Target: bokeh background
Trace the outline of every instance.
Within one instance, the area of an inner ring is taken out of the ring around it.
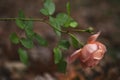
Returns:
[[[95,32],[100,31],[102,32],[100,36],[99,40],[107,46],[107,53],[106,53],[104,58],[100,63],[99,65],[94,68],[86,70],[83,70],[80,66],[80,64],[73,64],[69,70],[67,75],[60,74],[54,75],[55,70],[54,69],[54,65],[52,61],[52,50],[58,40],[58,39],[52,29],[47,25],[43,23],[39,22],[34,22],[34,30],[46,39],[48,40],[49,44],[47,48],[36,45],[36,47],[30,50],[29,49],[29,54],[31,65],[28,69],[19,61],[19,57],[17,53],[17,49],[19,46],[11,44],[9,37],[10,33],[14,32],[18,32],[19,34],[19,30],[16,25],[14,21],[0,21],[0,80],[120,80],[120,28],[120,0],[69,0],[71,4],[71,16],[79,23],[79,27],[80,29],[84,29],[88,27],[93,27],[95,31]],[[43,0],[0,0],[0,18],[17,17],[18,13],[19,10],[23,10],[26,16],[26,17],[43,18],[45,18],[44,17],[39,11],[43,4]],[[60,12],[65,12],[65,6],[68,0],[54,0],[54,1],[56,5],[56,10],[55,14],[59,13]],[[85,42],[90,34],[86,33],[79,33],[81,34],[77,34],[78,38],[82,41]],[[71,50],[64,53],[66,54],[70,54],[75,50],[73,49]]]

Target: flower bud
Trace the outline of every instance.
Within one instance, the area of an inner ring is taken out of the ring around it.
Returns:
[[[91,33],[95,30],[91,27],[88,27],[85,31],[86,32]]]

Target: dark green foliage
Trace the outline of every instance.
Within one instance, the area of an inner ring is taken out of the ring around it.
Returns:
[[[10,36],[10,39],[12,43],[17,44],[19,43],[19,38],[16,33],[12,33]]]
[[[56,18],[52,17],[49,17],[49,20],[50,24],[54,29],[54,30],[58,36],[61,36],[62,28],[61,30],[62,26],[64,28],[69,28],[69,27],[73,28],[77,27],[78,23],[71,18],[71,17],[64,13],[60,13],[58,14],[57,14]]]
[[[67,40],[60,40],[58,44],[58,47],[62,49],[66,49],[65,50],[69,49],[70,45],[69,41]]]
[[[18,49],[18,50],[20,61],[26,65],[28,65],[28,55],[26,51],[21,48]]]
[[[20,41],[22,45],[26,48],[33,48],[34,45],[32,40],[28,38],[21,38]]]
[[[62,58],[62,54],[61,50],[57,47],[56,46],[53,50],[54,54],[54,60],[55,64],[59,63],[59,62]]]
[[[55,18],[51,17],[49,19],[50,24],[53,28],[55,32],[58,36],[61,36],[61,28],[60,24]]]
[[[67,62],[62,59],[61,59],[57,65],[57,68],[59,72],[65,73],[66,71],[67,66]]]
[[[39,44],[39,45],[43,46],[46,46],[48,44],[46,40],[39,35],[37,34],[34,35],[35,41],[36,39]]]
[[[24,11],[19,11],[19,14],[17,20],[16,18],[16,23],[17,25],[20,29],[24,29],[25,28],[25,24],[23,20],[25,17],[24,13],[22,12]]]
[[[56,19],[60,26],[68,28],[66,27],[77,27],[77,22],[73,20],[70,16],[65,13],[59,13],[56,17]],[[74,25],[73,23],[74,21]]]
[[[53,0],[44,0],[43,8],[41,9],[40,10],[40,11],[45,17],[50,18],[45,20],[43,18],[43,21],[40,20],[40,21],[45,23],[51,26],[55,32],[59,37],[60,41],[58,42],[56,47],[53,49],[54,57],[54,62],[57,66],[58,71],[61,72],[65,73],[66,71],[67,63],[64,59],[62,55],[62,50],[68,50],[70,46],[70,42],[67,40],[62,39],[61,35],[62,33],[65,34],[63,33],[70,35],[72,46],[76,48],[79,48],[84,45],[83,44],[79,42],[79,40],[75,37],[77,36],[75,36],[68,31],[66,29],[68,28],[75,28],[79,25],[78,24],[70,15],[70,6],[71,8],[69,1],[66,5],[66,13],[60,13],[56,14],[56,16],[53,15],[55,11],[55,4],[51,1]],[[19,18],[15,18],[16,22],[16,24],[21,31],[23,31],[25,34],[24,38],[22,37],[18,37],[16,33],[12,33],[10,36],[10,40],[15,44],[21,43],[22,47],[26,49],[29,49],[34,47],[34,41],[35,41],[41,46],[47,46],[48,44],[48,42],[41,36],[35,32],[34,33],[33,26],[33,20],[35,19],[29,18],[25,18],[24,12],[20,11],[18,17]],[[26,51],[24,49],[20,48],[19,47],[18,51],[21,62],[22,62],[27,65],[28,65],[28,55]],[[92,30],[92,28],[88,28],[90,29],[82,30],[84,32],[91,32]],[[64,27],[65,29],[65,30],[62,30]]]
[[[73,46],[73,47],[77,49],[83,47],[83,43],[80,43],[78,39],[76,38],[77,37],[72,34],[70,34],[71,42],[71,43]]]
[[[78,25],[79,24],[75,21],[72,21],[70,24],[70,25],[72,28],[76,28]]]
[[[41,13],[47,16],[50,15],[52,15],[55,11],[55,4],[51,1],[53,0],[45,0],[43,8],[40,10]]]
[[[33,39],[35,32],[34,34],[33,27],[33,21],[25,21],[25,29],[24,29],[27,37]]]

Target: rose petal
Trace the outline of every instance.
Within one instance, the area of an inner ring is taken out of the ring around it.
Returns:
[[[83,48],[87,48],[86,49],[90,54],[96,51],[98,48],[96,44],[88,44]]]
[[[96,60],[91,57],[90,56],[89,60],[88,60],[85,62],[81,62],[82,67],[84,68],[93,67],[99,63],[99,60]]]
[[[96,41],[96,40],[100,34],[102,32],[99,32],[93,35],[88,38],[88,43],[92,43]]]
[[[93,58],[99,60],[103,58],[103,54],[102,50],[98,50],[94,53],[93,54]]]
[[[87,60],[88,60],[88,59],[92,53],[96,51],[98,48],[96,44],[88,44],[86,45],[82,48],[80,56],[80,60],[84,62]]]
[[[69,57],[69,58],[68,62],[71,63],[80,56],[81,49],[77,50]]]
[[[94,57],[90,57],[90,59],[85,62],[86,66],[88,67],[92,67],[98,64],[99,62],[100,61],[92,58]]]
[[[94,42],[97,44],[98,48],[99,49],[95,52],[93,54],[94,59],[102,59],[105,52],[106,52],[106,48],[103,44],[99,42]]]

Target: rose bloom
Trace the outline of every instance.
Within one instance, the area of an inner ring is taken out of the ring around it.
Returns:
[[[84,47],[76,51],[70,56],[69,61],[71,64],[74,60],[79,59],[81,61],[81,65],[84,67],[93,67],[99,63],[99,62],[103,57],[106,51],[106,49],[105,45],[98,41],[96,41],[96,40],[100,34],[100,32],[97,33],[89,37],[86,45],[84,45]]]

